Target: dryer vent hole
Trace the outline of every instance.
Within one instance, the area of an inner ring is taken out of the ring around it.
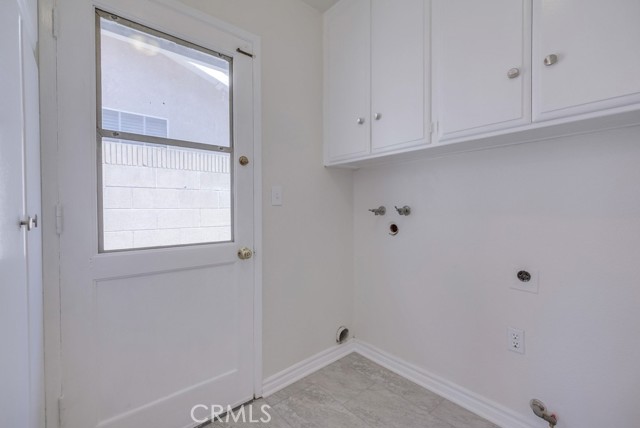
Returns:
[[[347,327],[343,326],[342,326],[337,330],[336,337],[336,342],[339,344],[345,343],[348,340],[349,336],[349,331]]]

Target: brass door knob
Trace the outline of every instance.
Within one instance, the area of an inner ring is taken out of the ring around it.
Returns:
[[[249,158],[246,156],[241,156],[239,159],[239,161],[240,165],[245,166],[249,164]]]
[[[250,249],[246,247],[243,247],[238,250],[238,257],[242,260],[246,260],[251,259],[251,258],[253,255],[253,251]]]

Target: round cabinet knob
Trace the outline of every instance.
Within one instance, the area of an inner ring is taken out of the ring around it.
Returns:
[[[363,125],[365,123],[365,119],[361,117],[357,119],[357,124],[359,125]]]
[[[252,258],[251,257],[253,256],[253,251],[250,249],[246,247],[243,247],[238,250],[238,255],[239,259],[243,260],[247,260]]]
[[[507,75],[509,79],[513,79],[517,78],[520,74],[520,69],[518,68],[512,68],[508,71]]]
[[[376,120],[380,120],[382,118],[382,114],[380,113],[375,113],[374,118]]]
[[[557,54],[551,54],[547,56],[546,56],[544,60],[544,64],[545,66],[549,66],[553,65],[557,63],[559,58]]]

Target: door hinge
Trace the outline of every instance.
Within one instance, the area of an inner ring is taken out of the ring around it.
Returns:
[[[63,227],[63,209],[61,204],[57,204],[55,207],[55,214],[56,234],[61,235]]]
[[[63,416],[64,412],[64,406],[63,404],[64,396],[59,396],[58,399],[58,428],[62,428],[63,426],[64,420]]]
[[[58,38],[59,30],[59,20],[58,9],[59,8],[56,7],[52,8],[51,16],[52,24],[52,36],[55,40],[56,39]]]

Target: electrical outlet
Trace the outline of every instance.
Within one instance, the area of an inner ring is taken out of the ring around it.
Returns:
[[[525,353],[525,342],[524,331],[519,329],[513,328],[508,328],[507,333],[507,340],[508,350],[518,353],[523,354]]]

